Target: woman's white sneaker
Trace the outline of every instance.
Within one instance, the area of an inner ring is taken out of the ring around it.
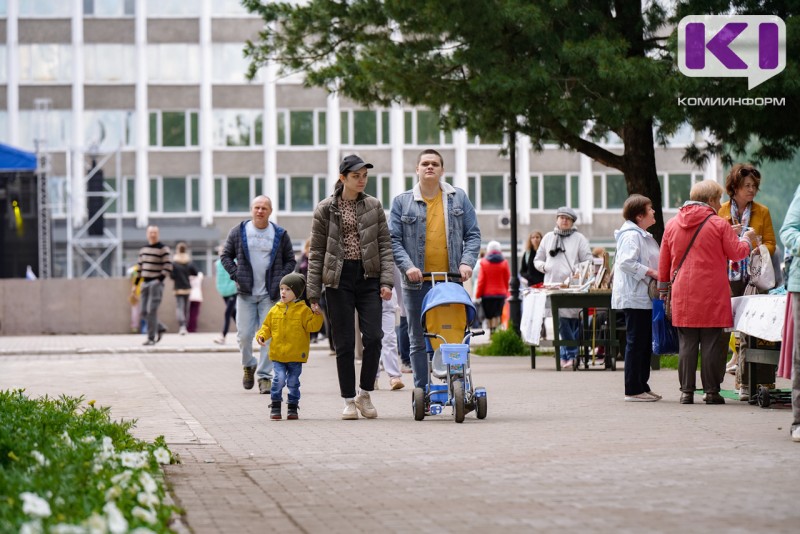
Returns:
[[[342,413],[342,420],[354,420],[358,419],[358,411],[355,404],[354,399],[345,399],[345,406]]]
[[[647,393],[642,393],[635,395],[626,395],[624,398],[625,401],[630,402],[653,402],[659,400]]]
[[[376,409],[371,402],[369,393],[366,391],[362,391],[354,398],[354,403],[356,407],[360,412],[363,417],[368,418],[376,418],[378,414]]]

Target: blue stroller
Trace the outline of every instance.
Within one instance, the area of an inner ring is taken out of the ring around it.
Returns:
[[[455,422],[463,423],[466,413],[474,410],[478,419],[484,419],[487,414],[487,400],[485,388],[474,386],[470,365],[469,351],[471,336],[483,334],[483,331],[470,331],[469,327],[476,315],[476,310],[469,294],[459,283],[449,282],[450,278],[460,279],[459,273],[423,273],[423,277],[430,277],[433,286],[423,300],[421,321],[423,326],[428,358],[428,384],[425,389],[416,387],[413,392],[412,407],[415,420],[420,421],[427,415],[440,415],[446,405],[451,407]],[[434,378],[440,382],[434,384]]]

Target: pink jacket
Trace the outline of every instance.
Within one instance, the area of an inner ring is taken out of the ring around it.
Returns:
[[[667,223],[662,241],[659,262],[659,282],[669,282],[697,228],[707,216],[711,216],[699,233],[682,266],[672,287],[672,324],[677,327],[699,328],[732,327],[732,316],[730,290],[727,274],[727,260],[740,261],[750,253],[750,244],[745,240],[740,240],[728,222],[718,216],[710,206],[698,202],[682,206],[677,216]]]

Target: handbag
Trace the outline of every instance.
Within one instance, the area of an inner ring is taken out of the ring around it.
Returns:
[[[764,291],[768,291],[774,288],[776,283],[774,270],[768,248],[764,245],[761,245],[751,253],[748,266],[748,271],[750,279],[749,284],[753,285],[759,290]]]
[[[671,290],[678,273],[684,262],[691,248],[701,229],[714,213],[708,215],[698,227],[685,251],[683,256],[678,266],[675,270],[669,284],[664,302],[664,310],[666,318],[671,321],[672,317],[671,296]]]
[[[659,355],[668,354],[677,354],[679,347],[677,330],[666,316],[664,305],[666,303],[657,298],[652,300],[653,309],[652,314],[652,352]]]

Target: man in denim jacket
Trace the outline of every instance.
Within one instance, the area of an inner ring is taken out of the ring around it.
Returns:
[[[463,190],[452,186],[442,180],[444,171],[442,154],[430,148],[420,153],[416,170],[419,180],[413,189],[397,196],[393,201],[389,224],[394,260],[403,275],[402,280],[403,299],[407,314],[410,343],[410,354],[415,386],[424,388],[428,381],[427,362],[421,317],[423,299],[431,287],[431,281],[423,281],[422,272],[460,272],[463,283],[470,278],[480,250],[481,236],[474,207]]]

